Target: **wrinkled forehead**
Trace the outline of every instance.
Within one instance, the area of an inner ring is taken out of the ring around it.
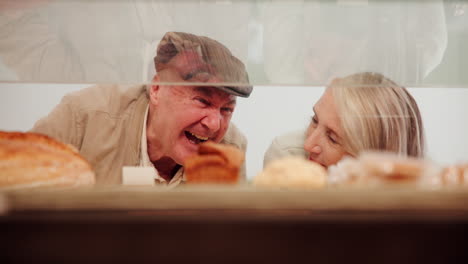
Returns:
[[[212,98],[216,98],[224,100],[228,103],[230,103],[235,104],[238,97],[227,92],[223,91],[216,87],[210,86],[194,86],[193,91],[197,93],[206,97]]]
[[[331,85],[330,85],[325,88],[324,92],[317,102],[315,104],[313,108],[316,113],[327,119],[333,120],[338,119],[340,114],[338,109],[338,105],[336,99],[336,90],[341,88],[339,86]]]
[[[236,106],[237,97],[216,87],[210,86],[190,86],[176,85],[174,86],[163,86],[168,95],[176,101],[185,98],[201,98],[209,102],[214,104]]]

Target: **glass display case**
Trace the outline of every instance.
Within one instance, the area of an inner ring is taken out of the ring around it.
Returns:
[[[347,0],[253,0],[249,1],[201,0],[164,1],[160,0],[22,0],[5,0],[0,3],[0,131],[27,131],[41,118],[48,115],[65,95],[91,86],[116,84],[123,88],[135,85],[165,85],[206,86],[206,82],[195,79],[181,83],[154,77],[161,73],[155,64],[158,45],[168,32],[182,32],[208,37],[224,45],[245,67],[249,78],[223,79],[209,85],[221,87],[254,87],[248,98],[238,98],[232,121],[247,138],[246,164],[247,183],[235,188],[215,187],[205,189],[185,186],[175,190],[143,187],[94,188],[53,192],[49,190],[0,193],[0,244],[7,249],[0,257],[6,261],[57,260],[66,262],[157,260],[236,262],[245,260],[283,262],[317,259],[321,262],[341,263],[350,259],[389,263],[405,260],[430,263],[467,259],[468,192],[466,188],[426,189],[422,188],[358,189],[324,189],[309,191],[259,190],[248,184],[264,168],[264,155],[275,137],[294,131],[306,131],[314,114],[314,105],[335,79],[363,72],[379,73],[408,90],[417,102],[422,116],[426,147],[425,158],[441,166],[468,162],[468,125],[464,120],[468,113],[468,1],[440,0],[411,1]],[[214,55],[213,61],[222,62],[232,59]],[[208,68],[225,67],[212,64]],[[85,251],[77,251],[75,247],[83,247]],[[356,86],[368,85],[357,81]]]

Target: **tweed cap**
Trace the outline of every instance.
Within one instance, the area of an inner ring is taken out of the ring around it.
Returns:
[[[178,68],[182,78],[189,81],[200,82],[210,77],[215,77],[218,81],[227,84],[220,86],[216,85],[215,87],[231,94],[243,97],[249,97],[252,90],[244,64],[238,59],[222,44],[212,39],[202,36],[197,36],[192,34],[179,32],[169,32],[164,35],[157,48],[157,54],[154,60],[156,71],[159,72],[169,67],[174,67]],[[183,53],[185,57],[182,62],[174,63],[171,61],[175,56]]]

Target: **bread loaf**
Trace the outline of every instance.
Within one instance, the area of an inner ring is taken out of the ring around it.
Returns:
[[[74,148],[68,145],[64,144],[44,135],[33,133],[11,132],[4,132],[0,131],[0,190],[42,187],[70,187],[88,185],[93,185],[95,181],[95,177],[90,165]]]

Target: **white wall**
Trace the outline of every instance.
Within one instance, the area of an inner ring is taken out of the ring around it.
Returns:
[[[254,90],[249,98],[239,98],[234,116],[233,121],[248,136],[248,149],[246,158],[247,162],[247,173],[249,178],[253,177],[263,169],[263,158],[264,154],[274,137],[286,132],[306,128],[309,123],[313,113],[312,108],[314,104],[320,97],[324,89],[320,87],[302,87],[261,86],[253,88]]]
[[[411,88],[410,91],[419,105],[422,115],[425,128],[428,157],[437,162],[444,164],[448,164],[461,161],[468,162],[468,92],[468,88]]]
[[[31,129],[35,121],[49,113],[60,101],[63,95],[72,91],[80,89],[90,85],[76,84],[27,84],[5,83],[0,83],[0,130],[4,130],[11,131],[11,130],[24,131]]]
[[[323,92],[323,88],[301,87],[256,87],[250,98],[239,100],[234,119],[235,123],[248,135],[249,145],[247,156],[247,167],[249,177],[253,177],[262,169],[263,155],[272,140],[276,135],[303,127],[307,125],[312,114],[312,107]],[[419,105],[425,128],[428,158],[442,164],[453,163],[463,161],[468,162],[468,104],[468,88],[410,88],[409,90]]]
[[[259,86],[255,88],[250,98],[239,98],[237,108],[232,121],[247,135],[249,142],[247,156],[247,169],[248,177],[253,177],[262,169],[263,157],[265,151],[274,137],[288,131],[304,128],[309,122],[312,112],[312,106],[318,100],[324,88],[307,87]],[[414,96],[418,103],[423,116],[428,146],[428,156],[435,161],[445,164],[468,160],[468,105],[464,105],[468,100],[468,88],[413,88],[409,90]],[[24,131],[30,129],[36,120],[45,115],[58,103],[64,94],[88,86],[81,84],[72,85],[54,84],[8,84],[2,83],[0,87],[0,130],[15,130]]]

